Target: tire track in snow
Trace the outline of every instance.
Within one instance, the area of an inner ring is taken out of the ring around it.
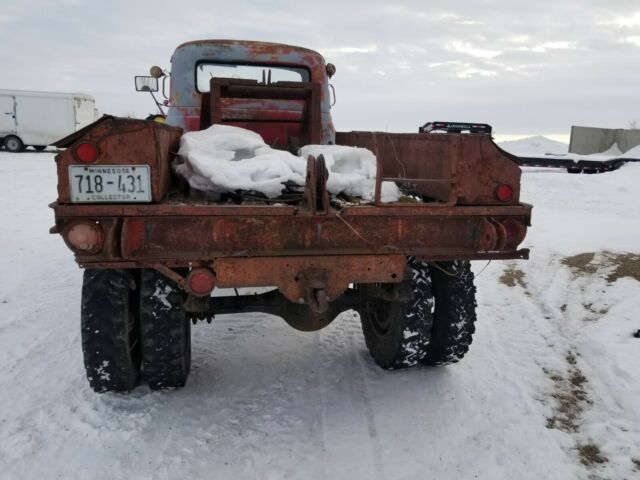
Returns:
[[[571,436],[575,445],[575,453],[568,455],[576,464],[580,464],[588,470],[591,478],[601,478],[600,465],[607,463],[607,458],[600,454],[600,449],[586,432],[585,415],[588,410],[593,410],[593,398],[598,395],[590,386],[589,378],[595,373],[590,371],[585,377],[580,351],[582,331],[581,321],[571,317],[565,310],[574,292],[571,284],[576,281],[565,268],[560,267],[560,258],[552,257],[551,262],[554,267],[547,270],[537,269],[535,264],[526,269],[532,274],[526,277],[522,285],[527,296],[522,300],[539,311],[553,334],[547,336],[549,347],[544,363],[537,361],[547,377],[553,382],[552,393],[545,393],[545,403],[552,408],[553,415],[547,418],[547,428],[561,431]],[[543,271],[552,271],[551,278],[540,277]],[[556,357],[554,361],[549,361],[549,356]]]
[[[318,422],[319,438],[321,446],[320,451],[321,458],[320,461],[320,478],[326,478],[327,476],[325,467],[327,455],[327,435],[326,428],[327,406],[327,396],[326,392],[327,386],[327,381],[324,369],[323,347],[324,337],[324,329],[315,333],[314,344],[315,350],[314,355],[316,359],[315,367],[318,377],[318,388],[320,400],[318,411]]]
[[[383,454],[376,424],[370,386],[367,379],[368,374],[368,370],[364,364],[362,355],[366,353],[361,351],[355,343],[353,331],[349,333],[349,342],[351,351],[359,370],[359,378],[361,381],[361,390],[364,394],[363,397],[365,416],[367,423],[367,428],[373,455],[375,470],[377,478],[383,480],[387,478],[384,470],[382,458]]]
[[[324,389],[326,397],[323,403],[328,407],[324,410],[325,442],[327,449],[327,456],[347,463],[340,476],[350,472],[350,478],[376,478],[382,480],[386,478],[381,460],[382,452],[371,397],[366,378],[368,374],[361,358],[362,340],[358,346],[357,339],[363,338],[359,326],[359,317],[353,312],[349,311],[342,314],[328,327],[322,331],[321,354],[325,361],[323,369],[323,382],[330,387]],[[365,438],[369,455],[362,459],[362,442]],[[353,462],[358,468],[348,470]]]

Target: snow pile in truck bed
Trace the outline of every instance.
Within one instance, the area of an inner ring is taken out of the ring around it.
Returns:
[[[372,200],[375,194],[376,164],[376,157],[370,150],[363,148],[338,145],[309,145],[301,148],[301,156],[306,159],[311,155],[317,157],[323,155],[325,160],[325,164],[330,173],[327,182],[327,188],[330,193],[335,194],[342,192],[368,200]],[[399,200],[400,192],[396,184],[392,182],[383,182],[381,196],[382,202],[392,202]]]
[[[362,148],[330,145],[310,145],[302,149],[302,156],[296,156],[288,152],[274,149],[265,143],[259,134],[242,128],[223,125],[214,125],[205,130],[186,133],[182,138],[179,153],[180,159],[175,166],[176,172],[187,180],[192,188],[216,195],[239,190],[258,191],[270,198],[278,197],[287,183],[304,186],[306,173],[307,156],[323,154],[329,174],[328,189],[331,194],[343,193],[372,201],[375,191],[376,159],[372,152]],[[396,201],[399,197],[399,190],[395,184],[386,182],[383,186],[383,202]]]
[[[190,132],[182,136],[179,154],[183,162],[176,165],[176,172],[186,178],[192,188],[216,194],[239,190],[252,190],[261,192],[271,198],[279,196],[285,183],[290,182],[304,186],[306,171],[306,164],[304,160],[287,152],[273,149],[265,144],[261,136],[254,132],[236,127],[221,125],[215,125],[206,130]]]

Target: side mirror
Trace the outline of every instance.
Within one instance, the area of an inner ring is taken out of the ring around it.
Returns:
[[[150,76],[135,76],[135,85],[136,91],[141,92],[157,92],[159,89],[158,79],[154,77]]]

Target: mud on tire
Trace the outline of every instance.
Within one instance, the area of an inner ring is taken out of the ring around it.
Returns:
[[[110,391],[127,391],[133,389],[138,381],[140,366],[140,352],[138,338],[138,333],[136,277],[135,271],[116,269],[88,269],[84,271],[81,305],[81,330],[82,346],[86,375],[92,389],[99,393]]]
[[[183,387],[186,383],[190,368],[191,358],[191,340],[190,323],[183,308],[184,292],[171,280],[154,270],[150,269],[143,269],[141,280],[140,311],[140,323],[142,362],[143,376],[152,390]]]
[[[421,360],[425,365],[444,365],[458,362],[467,352],[472,341],[472,336],[475,331],[476,307],[474,277],[469,261],[455,261],[451,262],[441,262],[429,265],[434,301],[433,324],[426,356]]]
[[[381,367],[387,369],[397,369],[410,367],[419,363],[426,356],[432,325],[432,310],[433,300],[431,292],[431,281],[427,264],[410,259],[408,265],[411,271],[411,287],[413,291],[413,297],[408,303],[388,302],[377,299],[366,299],[359,310],[366,345],[374,361]]]

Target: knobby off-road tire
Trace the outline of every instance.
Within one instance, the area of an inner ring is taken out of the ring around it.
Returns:
[[[374,361],[381,367],[387,369],[398,369],[410,367],[420,363],[427,353],[432,325],[432,312],[433,300],[431,292],[431,283],[427,264],[410,259],[408,265],[411,271],[411,285],[413,292],[413,298],[406,303],[396,302],[388,302],[377,299],[369,299],[364,301],[359,311],[366,345]]]
[[[82,347],[87,378],[93,390],[100,393],[110,391],[128,391],[135,387],[139,378],[140,364],[140,355],[137,314],[138,295],[136,289],[135,272],[121,269],[88,269],[84,271],[81,305],[81,329]]]
[[[183,387],[186,383],[190,368],[191,358],[191,340],[190,323],[183,308],[184,292],[171,280],[154,270],[146,269],[142,270],[140,304],[140,322],[142,361],[143,376],[152,390]]]
[[[455,363],[462,359],[467,352],[472,341],[472,336],[475,331],[476,307],[474,277],[469,261],[456,261],[452,262],[441,262],[429,265],[429,271],[434,301],[433,324],[426,356],[421,360],[425,365],[443,365]]]

